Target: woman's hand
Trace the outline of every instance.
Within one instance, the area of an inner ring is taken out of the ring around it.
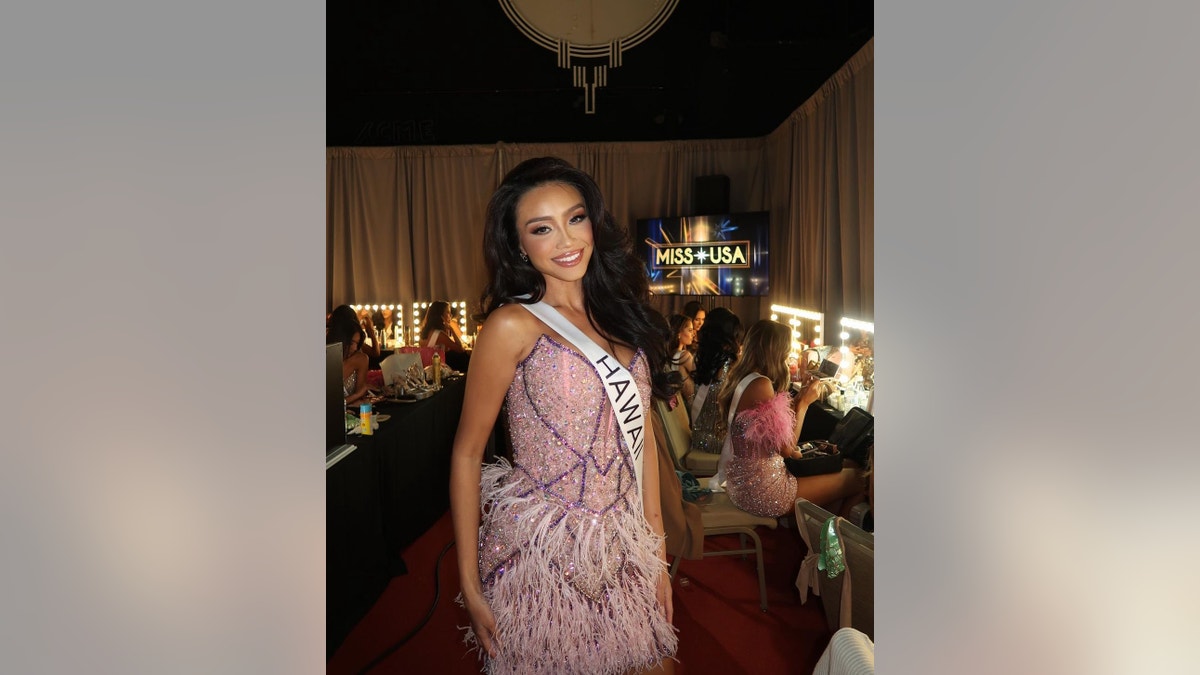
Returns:
[[[493,613],[483,596],[477,592],[470,594],[464,591],[464,604],[470,616],[472,628],[480,646],[492,659],[497,656],[498,641],[495,636],[496,630],[496,621]]]
[[[799,395],[796,399],[796,406],[797,410],[807,407],[824,396],[826,391],[826,383],[820,380],[817,380],[802,388]]]
[[[808,386],[820,380],[820,377],[817,371],[805,369],[801,369],[798,374],[800,374],[799,381],[802,387]]]
[[[656,591],[656,595],[661,607],[663,608],[667,622],[672,624],[673,620],[673,593],[669,568],[664,567],[659,577]]]

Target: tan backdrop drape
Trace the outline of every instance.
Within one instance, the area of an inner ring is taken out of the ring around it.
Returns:
[[[690,215],[694,177],[724,173],[730,180],[730,212],[771,211],[770,296],[762,299],[705,297],[707,306],[728,305],[746,321],[767,316],[770,302],[825,311],[830,333],[839,315],[873,320],[873,39],[769,136],[755,139],[614,143],[498,144],[491,146],[421,146],[374,148],[327,147],[327,310],[339,304],[410,302],[437,299],[476,301],[485,281],[481,248],[484,210],[492,191],[507,171],[526,158],[556,154],[592,174],[601,188],[615,217],[632,229],[637,218]],[[661,310],[673,311],[691,297],[674,296],[655,299]]]

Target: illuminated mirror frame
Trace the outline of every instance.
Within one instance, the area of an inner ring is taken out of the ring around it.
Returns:
[[[872,353],[874,344],[874,323],[846,317],[841,317],[839,321],[841,328],[839,334],[839,338],[841,343],[839,350],[845,358],[849,353],[849,348],[845,341],[849,339],[849,334],[846,329],[851,329],[871,333]],[[842,375],[839,370],[839,381],[845,382],[848,376]]]
[[[350,307],[357,313],[364,309],[374,312],[384,309],[392,310],[394,322],[400,327],[400,334],[402,338],[405,334],[404,327],[405,323],[402,303],[367,303],[365,304],[351,304]]]
[[[429,304],[436,300],[425,300],[423,301],[413,301],[412,306],[413,321],[412,326],[412,335],[410,344],[420,346],[421,342],[420,335],[422,319]],[[452,315],[457,313],[460,331],[464,339],[465,346],[470,349],[472,338],[467,331],[468,320],[467,311],[468,302],[463,300],[450,301]]]
[[[849,334],[845,329],[852,329],[867,332],[874,334],[874,323],[846,317],[841,317],[839,322],[842,329],[839,334],[841,345],[840,350],[844,352],[849,351],[845,341],[849,338]]]
[[[819,347],[822,343],[824,316],[823,312],[773,304],[769,307],[772,313],[770,317],[772,321],[780,321],[779,315],[788,315],[787,319],[781,322],[790,326],[792,330],[792,352],[788,357],[797,359],[800,353],[804,349],[803,342],[805,326],[804,321],[811,322],[808,328],[811,338],[808,343],[815,347]]]

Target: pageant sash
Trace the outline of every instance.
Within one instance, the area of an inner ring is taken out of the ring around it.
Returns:
[[[730,403],[725,439],[722,446],[722,450],[718,462],[717,474],[710,478],[710,488],[714,491],[724,491],[726,482],[725,469],[728,462],[732,457],[732,429],[737,407],[741,396],[748,385],[756,379],[765,376],[752,372],[745,376],[737,385]]]
[[[589,337],[572,324],[555,309],[543,302],[523,304],[525,308],[569,341],[589,359],[601,378],[630,457],[633,466],[639,495],[642,490],[643,458],[645,417],[643,404],[631,373],[612,356],[606,352]]]

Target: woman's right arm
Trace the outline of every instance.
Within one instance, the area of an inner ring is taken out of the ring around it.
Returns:
[[[375,328],[373,322],[368,318],[361,318],[360,325],[364,332],[364,336],[360,346],[360,351],[371,358],[378,358],[381,354],[379,346],[376,343]]]
[[[462,412],[453,446],[451,465],[450,496],[460,581],[465,606],[470,615],[473,629],[481,647],[491,656],[495,656],[494,635],[496,628],[495,619],[483,595],[478,566],[478,539],[480,520],[480,483],[482,458],[506,392],[513,380],[516,366],[530,351],[531,343],[527,335],[528,322],[504,306],[494,312],[478,335],[472,367],[468,374]],[[524,309],[512,306],[513,310],[528,314]]]

